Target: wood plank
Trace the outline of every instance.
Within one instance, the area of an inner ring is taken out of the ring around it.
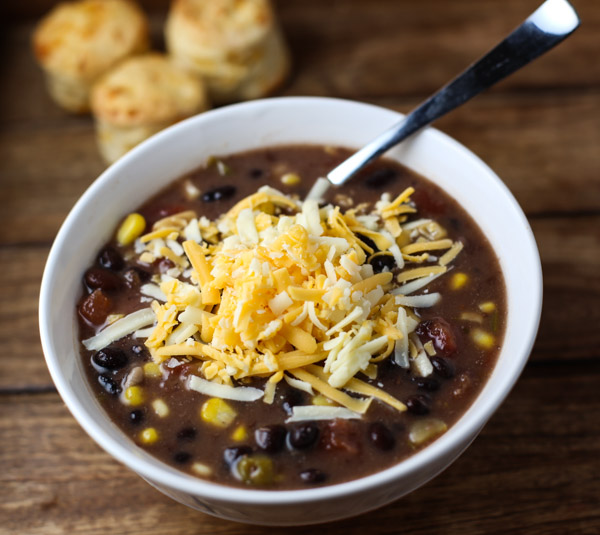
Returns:
[[[600,345],[600,331],[591,327],[600,323],[600,273],[598,269],[600,250],[600,216],[594,217],[536,219],[532,221],[542,260],[545,281],[543,314],[538,337],[531,359],[535,361],[550,361],[583,359],[592,361],[597,358]],[[4,340],[4,351],[0,353],[0,362],[3,372],[0,376],[0,389],[20,389],[50,387],[51,383],[41,352],[37,324],[37,306],[41,276],[48,252],[47,246],[0,247],[0,269],[4,275],[0,280],[0,339]]]
[[[4,218],[11,224],[0,227],[0,244],[51,243],[64,219],[79,197],[105,167],[97,151],[92,123],[86,117],[66,126],[21,130],[14,128],[0,132],[0,197],[3,201]]]
[[[39,335],[38,320],[38,303],[41,278],[48,251],[48,247],[22,247],[7,248],[0,248],[0,271],[3,275],[0,279],[0,338],[3,342],[3,350],[0,354],[0,366],[2,370],[0,377],[0,390],[16,390],[42,388],[48,388],[53,385],[43,357]]]
[[[573,218],[533,220],[532,225],[541,255],[544,278],[544,300],[542,317],[534,354],[535,359],[555,359],[584,358],[597,359],[600,346],[600,340],[597,327],[600,323],[600,217]],[[575,232],[571,231],[575,228],[579,229]]]
[[[327,525],[327,532],[332,535],[397,533],[398,525],[407,533],[432,534],[497,534],[526,532],[530,535],[574,533],[591,534],[600,530],[597,502],[599,492],[597,445],[600,440],[600,420],[595,416],[600,409],[597,387],[600,371],[598,366],[559,366],[529,367],[507,400],[466,453],[447,471],[424,487],[392,505],[357,518]],[[0,534],[52,535],[66,532],[93,535],[105,533],[195,535],[206,533],[238,534],[283,533],[311,534],[315,528],[275,529],[240,525],[212,518],[171,502],[102,452],[79,428],[55,394],[0,396],[0,429],[3,438],[0,464]]]

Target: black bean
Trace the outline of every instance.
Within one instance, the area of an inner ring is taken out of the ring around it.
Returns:
[[[395,439],[391,431],[381,422],[373,422],[369,428],[369,437],[372,444],[377,448],[384,451],[391,450],[395,444]]]
[[[419,389],[427,391],[434,391],[438,390],[440,386],[440,382],[436,379],[431,377],[425,377],[421,378],[415,378],[414,380],[417,385]]]
[[[280,451],[284,446],[286,434],[286,430],[284,426],[280,425],[272,425],[266,426],[260,428],[255,431],[255,439],[259,448],[267,452],[272,453]]]
[[[224,449],[223,456],[224,460],[228,465],[232,465],[237,459],[245,455],[248,455],[252,453],[252,448],[249,446],[235,446],[229,447]]]
[[[311,484],[316,484],[325,481],[327,477],[325,473],[320,470],[313,468],[300,472],[300,478],[304,483]]]
[[[381,254],[373,257],[368,261],[372,265],[374,273],[381,273],[386,267],[389,271],[393,270],[396,265],[394,257],[391,255],[385,255]]]
[[[190,427],[180,429],[177,433],[177,439],[181,440],[182,441],[192,441],[196,438],[197,432],[196,428]]]
[[[264,174],[264,172],[262,169],[258,168],[254,168],[250,170],[248,174],[253,179],[257,179],[261,178]]]
[[[397,177],[397,174],[396,170],[389,168],[382,168],[384,169],[379,169],[368,176],[364,181],[367,187],[371,189],[378,189],[383,187],[387,185]]]
[[[408,398],[405,403],[408,410],[412,413],[417,415],[421,415],[428,414],[430,409],[429,408],[428,400],[423,396],[419,395],[415,395]]]
[[[189,462],[192,457],[192,455],[187,452],[182,451],[178,452],[173,455],[173,459],[176,463],[180,464],[184,464],[188,462]]]
[[[131,423],[137,425],[141,423],[144,419],[144,411],[140,409],[137,409],[130,412],[129,417]]]
[[[296,449],[306,449],[313,445],[317,440],[319,433],[318,427],[313,423],[304,423],[293,428],[288,435],[288,439],[290,446]]]
[[[97,267],[92,267],[87,270],[84,276],[84,283],[91,289],[100,289],[104,291],[110,291],[118,289],[121,285],[120,277],[114,273],[106,269]]]
[[[202,196],[202,201],[207,202],[211,202],[223,200],[230,198],[236,193],[236,187],[229,185],[219,187],[204,193]]]
[[[97,368],[114,371],[123,368],[128,363],[128,358],[125,352],[118,348],[107,347],[96,352],[92,357],[92,363]]]
[[[98,256],[98,264],[102,267],[114,271],[119,271],[124,267],[125,263],[123,258],[119,252],[115,248],[111,246],[105,246],[101,251]]]
[[[294,389],[290,389],[284,394],[282,399],[281,406],[288,415],[291,416],[293,411],[293,407],[299,405],[303,404],[303,396],[298,390]]]
[[[378,252],[379,250],[377,246],[373,240],[366,236],[360,233],[356,233],[356,236],[366,245],[370,247],[373,251],[374,252]]]
[[[449,220],[450,225],[451,225],[455,231],[459,231],[462,225],[461,221],[458,218],[452,217]]]
[[[98,375],[98,381],[103,388],[108,393],[112,395],[118,395],[123,389],[113,380],[111,378],[104,375]]]
[[[435,356],[430,358],[432,364],[434,368],[436,373],[440,376],[447,379],[454,377],[456,372],[454,363],[444,358]]]
[[[123,277],[126,283],[129,288],[134,288],[138,287],[143,283],[149,280],[151,275],[149,272],[142,269],[134,266],[129,268],[123,273]]]

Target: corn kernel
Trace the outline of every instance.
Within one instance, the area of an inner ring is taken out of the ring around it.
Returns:
[[[487,332],[480,329],[474,329],[471,334],[472,337],[475,343],[484,349],[492,349],[495,344],[495,340],[494,336]]]
[[[212,469],[203,463],[197,462],[192,465],[192,470],[198,474],[198,475],[206,477],[210,476],[212,472]]]
[[[299,175],[295,173],[287,173],[282,176],[280,180],[284,185],[291,186],[299,184],[301,181],[301,179]]]
[[[484,302],[479,305],[479,309],[483,312],[487,314],[489,314],[495,311],[496,307],[495,303],[491,302]]]
[[[455,273],[451,279],[451,289],[456,290],[460,289],[465,286],[468,280],[468,276],[464,273],[460,272],[459,273]]]
[[[151,444],[155,443],[158,439],[159,438],[158,433],[155,428],[145,428],[140,434],[140,438],[143,443],[147,444]]]
[[[106,324],[109,325],[115,322],[124,317],[124,315],[122,314],[109,314],[106,319]]]
[[[161,399],[157,399],[152,402],[152,406],[154,410],[154,411],[159,417],[163,418],[169,415],[169,408],[167,404]]]
[[[222,399],[218,398],[211,398],[202,405],[200,413],[202,420],[209,424],[214,425],[218,427],[225,428],[232,424],[237,415],[236,411],[226,402]]]
[[[312,398],[312,403],[313,405],[324,406],[332,406],[337,405],[333,401],[326,397],[320,394],[318,394]]]
[[[434,346],[432,341],[430,340],[424,344],[424,348],[428,355],[429,356],[435,356],[437,353]]]
[[[231,437],[234,441],[241,442],[247,439],[248,435],[246,427],[242,425],[239,425],[234,431],[231,436]]]
[[[122,245],[128,245],[134,242],[144,232],[146,225],[144,217],[136,213],[130,213],[124,220],[118,230],[117,235],[117,241]]]
[[[412,445],[420,445],[438,436],[447,430],[447,426],[444,421],[432,418],[425,418],[427,419],[419,420],[414,423],[409,432],[409,439]]]
[[[143,365],[143,367],[145,376],[148,377],[160,377],[162,374],[159,365],[153,362],[149,362]]]
[[[144,401],[144,393],[143,389],[139,386],[131,386],[124,390],[124,397],[127,404],[134,406],[141,405]]]

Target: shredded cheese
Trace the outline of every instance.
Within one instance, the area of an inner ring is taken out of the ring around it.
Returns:
[[[188,387],[192,390],[210,396],[225,399],[248,402],[255,401],[261,398],[265,394],[262,390],[251,387],[235,387],[227,385],[218,384],[214,382],[206,380],[192,374],[188,380]]]
[[[120,339],[142,328],[154,323],[155,319],[155,312],[151,309],[141,309],[130,314],[118,320],[111,324],[94,336],[82,342],[86,349],[93,351],[99,350]]]
[[[286,423],[290,423],[311,420],[323,420],[346,419],[360,419],[362,415],[342,407],[319,405],[312,405],[308,406],[294,406],[292,409],[292,415],[286,419]]]
[[[394,199],[385,194],[369,214],[361,204],[344,212],[337,206],[318,204],[324,192],[323,181],[303,203],[267,186],[242,200],[214,222],[191,211],[171,215],[155,223],[152,229],[136,241],[133,249],[142,263],[167,258],[176,266],[140,288],[143,300],[153,299],[151,308],[134,313],[113,323],[83,344],[89,349],[99,349],[128,334],[147,337],[145,343],[157,365],[178,356],[198,359],[200,376],[189,376],[189,389],[224,399],[273,402],[277,385],[283,378],[290,386],[311,393],[317,392],[339,407],[298,407],[290,421],[302,418],[361,417],[375,398],[401,412],[406,406],[381,389],[355,378],[360,372],[375,380],[378,363],[388,358],[424,377],[431,373],[431,348],[416,347],[413,332],[419,320],[412,309],[434,306],[443,297],[438,293],[411,295],[445,273],[463,245],[446,238],[446,230],[430,219],[409,220],[417,210],[411,200],[414,189],[409,187]],[[239,380],[251,377],[266,377],[264,390],[237,385]],[[396,263],[394,269],[374,269],[378,255]],[[438,259],[430,252],[447,250]],[[348,395],[345,391],[366,396],[361,399]],[[405,262],[421,265],[405,269]]]

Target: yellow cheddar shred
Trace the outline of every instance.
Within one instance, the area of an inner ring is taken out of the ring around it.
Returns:
[[[302,369],[296,369],[289,372],[297,378],[308,383],[316,390],[333,401],[351,410],[360,414],[364,414],[367,410],[370,404],[371,399],[356,399],[331,386],[325,381]]]

